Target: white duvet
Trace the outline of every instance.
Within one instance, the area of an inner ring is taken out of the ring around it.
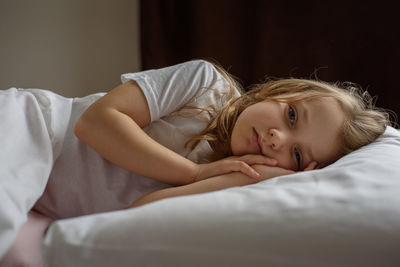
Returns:
[[[330,166],[323,169],[270,179],[250,186],[233,188],[211,193],[165,199],[134,209],[98,214],[55,222],[49,229],[43,246],[45,259],[50,267],[117,266],[285,266],[329,267],[334,266],[400,266],[400,144],[400,132],[389,126],[383,138],[346,156]]]

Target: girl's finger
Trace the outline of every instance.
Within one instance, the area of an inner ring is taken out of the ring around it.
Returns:
[[[264,164],[266,164],[270,166],[274,166],[278,164],[278,161],[276,159],[265,157],[263,157],[264,161]]]
[[[239,169],[234,171],[239,171],[243,173],[252,178],[257,179],[260,177],[260,174],[253,168],[246,163],[244,162],[239,162]]]
[[[248,176],[252,178],[257,179],[261,176],[260,175],[257,171],[252,168],[253,167],[248,166],[247,168],[242,168],[240,171]]]
[[[243,158],[243,159],[246,163],[250,165],[257,164],[261,164],[265,165],[274,166],[278,164],[278,161],[275,159],[271,158],[261,155],[248,155]]]
[[[260,177],[260,174],[252,168],[250,169],[250,173],[248,174],[247,175],[252,178],[257,179]]]

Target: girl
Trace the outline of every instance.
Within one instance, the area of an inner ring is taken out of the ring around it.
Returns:
[[[238,84],[223,70],[205,61],[196,60],[162,69],[122,75],[122,84],[106,94],[102,93],[80,98],[68,99],[43,90],[20,90],[14,88],[0,93],[1,118],[8,135],[19,141],[7,146],[0,154],[0,162],[6,162],[1,184],[10,196],[17,196],[21,201],[7,202],[12,210],[19,210],[18,214],[10,212],[4,216],[4,220],[12,221],[19,229],[26,219],[26,212],[32,210],[52,219],[58,219],[137,206],[167,197],[205,192],[255,183],[261,180],[328,165],[347,153],[373,141],[381,134],[389,123],[387,114],[376,109],[354,90],[344,90],[335,85],[317,81],[293,79],[271,81],[254,87],[251,91],[244,93]],[[5,180],[14,178],[21,186],[37,188],[20,194],[17,186],[8,186]],[[18,240],[4,258],[8,260],[18,253]],[[3,234],[4,238],[11,244],[15,238]],[[27,220],[21,231],[27,228],[31,221]],[[32,168],[21,168],[27,162]],[[40,244],[40,239],[31,244]],[[41,196],[36,193],[44,191]]]

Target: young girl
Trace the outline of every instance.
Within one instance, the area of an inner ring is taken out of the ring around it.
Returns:
[[[223,70],[206,61],[196,60],[162,69],[122,75],[122,84],[106,94],[102,93],[74,99],[65,98],[47,91],[11,89],[0,92],[0,119],[3,123],[2,140],[14,141],[4,145],[0,157],[2,164],[1,185],[8,195],[21,200],[4,202],[13,212],[6,213],[2,220],[11,221],[21,229],[19,237],[45,216],[40,229],[41,234],[51,220],[138,206],[167,197],[213,191],[235,186],[247,185],[278,176],[325,166],[352,151],[375,140],[389,123],[387,114],[376,109],[355,90],[341,89],[336,85],[310,80],[291,79],[272,81],[255,86],[251,91],[244,93],[238,84]],[[22,255],[18,239],[2,261],[9,263]],[[0,258],[15,240],[15,236],[3,234],[0,239],[7,241],[0,252]],[[31,213],[26,224],[26,213],[31,209],[38,213]],[[30,247],[40,244],[40,239],[35,238]],[[11,179],[21,186],[6,184]],[[36,264],[42,264],[39,256]]]

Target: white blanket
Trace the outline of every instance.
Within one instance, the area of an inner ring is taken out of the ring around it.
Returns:
[[[70,112],[66,107],[69,105],[59,105],[60,101],[64,102],[69,100],[56,96],[42,97],[36,89],[22,90],[12,88],[8,90],[0,90],[0,185],[0,260],[13,243],[19,230],[27,218],[27,214],[34,204],[43,193],[54,161],[60,152],[64,130],[59,124],[55,124],[52,115],[57,115],[57,120],[68,121]],[[62,106],[62,111],[57,107]]]

